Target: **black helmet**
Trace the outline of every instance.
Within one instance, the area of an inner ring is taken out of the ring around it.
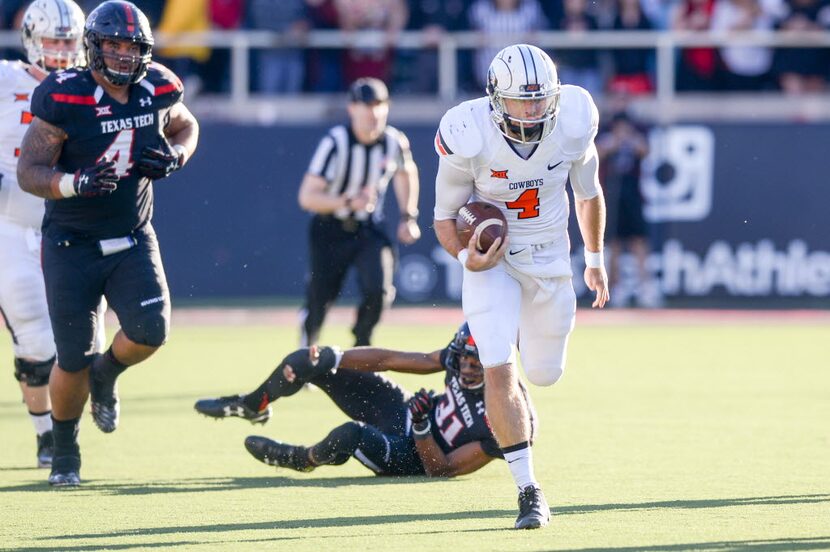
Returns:
[[[149,23],[145,15],[132,3],[120,0],[110,0],[102,4],[90,13],[85,24],[84,37],[84,45],[90,69],[100,73],[112,84],[118,86],[137,83],[145,76],[151,59],[152,48],[154,41]],[[127,41],[139,45],[140,51],[139,57],[104,53],[101,44],[104,39]],[[115,62],[115,67],[110,67],[105,63],[105,58]]]
[[[483,373],[477,374],[475,378],[471,378],[466,374],[462,374],[461,370],[460,359],[463,356],[471,356],[480,362],[478,348],[466,322],[460,326],[453,339],[448,346],[448,353],[446,359],[446,368],[448,372],[457,377],[459,382],[463,387],[473,390],[482,389],[484,384]]]

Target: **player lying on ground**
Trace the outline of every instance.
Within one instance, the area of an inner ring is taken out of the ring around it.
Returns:
[[[271,416],[270,403],[279,398],[293,395],[306,383],[313,383],[325,392],[352,421],[335,428],[320,442],[310,447],[292,445],[257,436],[249,436],[245,442],[246,449],[261,462],[308,472],[321,465],[342,465],[352,456],[378,475],[405,475],[454,476],[474,472],[494,458],[503,458],[486,419],[483,390],[484,380],[476,346],[465,323],[445,349],[426,354],[400,352],[376,348],[360,347],[341,352],[331,347],[315,347],[300,349],[288,355],[265,381],[251,393],[197,401],[195,408],[199,413],[216,418],[236,416],[264,424]],[[444,393],[435,395],[422,389],[414,395],[376,372],[391,371],[421,374],[430,374],[446,371]],[[523,386],[522,394],[530,412],[535,412]]]

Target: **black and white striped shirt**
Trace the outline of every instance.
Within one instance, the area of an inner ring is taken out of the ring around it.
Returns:
[[[386,191],[391,180],[395,174],[413,162],[408,139],[403,132],[391,126],[387,126],[382,136],[374,144],[361,144],[347,125],[339,125],[332,128],[320,142],[308,168],[308,173],[324,178],[327,183],[326,192],[332,196],[346,195],[355,198],[363,188],[374,188],[377,194],[377,200],[374,211],[370,214],[364,210],[353,212],[354,219],[365,221],[371,216],[376,223],[383,219],[383,208]],[[352,215],[352,210],[345,207],[333,212],[334,217],[345,219]]]

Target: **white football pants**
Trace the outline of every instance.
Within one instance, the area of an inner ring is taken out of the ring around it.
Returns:
[[[562,376],[565,366],[568,337],[574,326],[576,302],[571,276],[565,276],[541,279],[532,277],[509,268],[502,261],[494,268],[481,272],[464,271],[462,298],[464,314],[479,350],[480,359],[485,369],[515,361],[515,349],[520,351],[522,365],[528,380],[536,385],[547,386],[554,384]]]

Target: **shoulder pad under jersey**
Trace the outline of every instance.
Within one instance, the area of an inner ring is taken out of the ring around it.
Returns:
[[[595,103],[588,91],[580,87],[572,85],[563,85],[560,97],[560,109],[557,119],[557,132],[561,147],[565,153],[573,155],[582,155],[596,136],[599,116]]]
[[[149,66],[145,77],[138,84],[145,89],[153,96],[163,98],[167,103],[172,104],[181,100],[183,93],[183,85],[178,76],[165,66],[156,62],[152,62]]]
[[[448,110],[442,118],[435,139],[435,150],[440,155],[457,155],[464,158],[474,158],[483,148],[483,137],[477,121],[481,111],[481,101],[487,102],[486,97],[481,99],[464,102]]]
[[[19,72],[24,70],[22,65],[19,63],[14,61],[0,60],[0,90],[6,91],[11,89],[17,82]]]

